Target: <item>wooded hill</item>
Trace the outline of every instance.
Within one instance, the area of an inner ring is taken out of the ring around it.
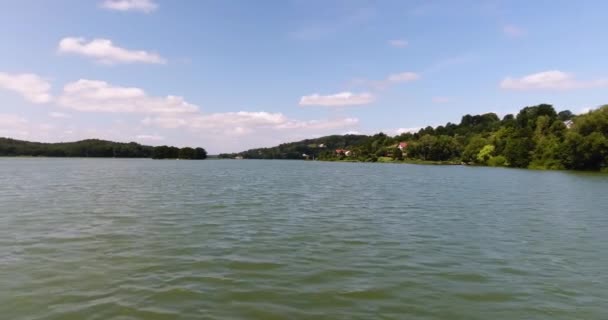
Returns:
[[[459,124],[451,123],[435,127],[430,126],[413,133],[406,133],[393,137],[380,132],[372,136],[357,135],[331,136],[284,144],[271,148],[254,149],[235,154],[219,155],[224,158],[233,158],[239,156],[248,159],[305,159],[367,161],[373,162],[378,160],[403,161],[411,160],[462,163],[480,165],[543,169],[608,170],[608,105],[581,115],[575,115],[567,110],[557,113],[552,105],[543,104],[524,108],[516,115],[509,114],[500,119],[496,114],[464,115]],[[407,143],[405,147],[399,148],[401,142]]]
[[[160,146],[156,147],[143,145],[133,142],[127,143],[114,142],[105,140],[91,139],[73,142],[51,143],[45,143],[24,141],[7,138],[0,138],[0,156],[21,156],[44,157],[104,157],[127,158],[182,159],[205,159],[207,155],[206,151],[202,148],[180,148],[164,146]]]

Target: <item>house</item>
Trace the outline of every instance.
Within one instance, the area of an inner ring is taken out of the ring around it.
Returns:
[[[327,146],[324,144],[320,144],[319,143],[318,148],[324,148]]]
[[[408,147],[408,143],[406,142],[400,142],[397,147],[402,151]]]
[[[336,149],[336,154],[339,155],[351,156],[352,155],[352,151],[344,149]]]
[[[574,122],[572,120],[568,120],[563,122],[565,126],[569,129],[573,126]]]
[[[243,158],[242,156],[237,156],[233,159],[240,160],[244,159]]]

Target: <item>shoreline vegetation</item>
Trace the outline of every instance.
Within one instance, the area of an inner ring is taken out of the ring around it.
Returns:
[[[608,172],[608,104],[581,115],[576,115],[567,110],[556,112],[552,105],[544,104],[523,108],[517,115],[508,114],[501,119],[494,113],[463,116],[459,124],[449,123],[435,127],[428,126],[416,132],[409,132],[390,137],[382,132],[374,135],[335,135],[282,144],[276,147],[252,149],[238,153],[220,154],[210,158],[225,159],[268,159],[398,163],[434,165],[465,165],[522,168],[546,170],[571,170]],[[208,157],[204,148],[180,148],[169,146],[146,146],[134,142],[123,143],[94,139],[73,142],[51,143],[32,142],[0,137],[0,156],[21,157],[76,157],[121,158],[184,159],[200,160]]]
[[[91,139],[72,142],[50,143],[31,142],[7,138],[0,138],[0,156],[11,157],[67,157],[96,158],[139,158],[164,159],[202,160],[207,158],[207,153],[205,149],[201,148],[192,148],[188,147],[180,148],[169,146],[152,146],[142,145],[134,142],[124,143],[95,139]]]
[[[391,137],[381,132],[372,136],[362,135],[335,135],[283,144],[270,148],[259,148],[236,153],[217,155],[222,159],[286,159],[354,162],[379,162],[444,165],[466,165],[554,170],[608,171],[608,104],[577,116],[568,110],[557,112],[552,105],[541,104],[522,108],[517,115],[509,114],[500,119],[495,113],[463,116],[459,124],[449,123],[435,127],[428,126],[416,132],[410,132]]]

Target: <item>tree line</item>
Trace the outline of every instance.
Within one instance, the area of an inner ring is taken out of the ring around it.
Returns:
[[[608,171],[608,105],[578,116],[567,110],[557,112],[551,105],[541,104],[524,108],[515,115],[509,114],[500,119],[495,113],[463,116],[459,124],[451,123],[435,127],[428,126],[414,133],[405,133],[395,136],[379,133],[372,136],[353,135],[333,136],[280,145],[273,148],[255,149],[236,154],[223,154],[225,158],[240,156],[251,159],[306,159],[364,161],[427,161],[492,166],[540,169],[570,169],[579,170]],[[398,147],[401,142],[406,142],[406,146]]]
[[[94,157],[111,158],[142,158],[165,159],[204,159],[208,156],[204,148],[192,148],[188,147],[182,148],[163,146],[158,147],[142,145],[134,142],[124,143],[95,139],[91,139],[73,142],[51,143],[45,143],[24,141],[7,138],[0,138],[0,156],[21,156],[44,157]]]

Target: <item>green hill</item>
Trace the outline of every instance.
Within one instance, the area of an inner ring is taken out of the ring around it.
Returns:
[[[557,113],[552,105],[543,104],[524,108],[516,115],[509,114],[500,119],[496,114],[464,115],[459,124],[449,123],[441,126],[424,128],[415,133],[406,133],[396,136],[391,136],[381,133],[372,136],[358,135],[337,135],[283,144],[270,148],[254,149],[234,154],[221,154],[222,158],[242,157],[246,159],[315,159],[335,161],[396,161],[454,163],[540,169],[565,169],[603,171],[608,171],[608,105],[581,115],[575,115],[567,110]]]
[[[124,143],[95,139],[91,139],[73,142],[49,143],[33,142],[18,140],[7,138],[0,138],[0,156],[21,156],[44,157],[105,157],[128,158],[183,159],[202,159],[206,158],[206,151],[201,148],[180,148],[164,146],[157,147],[142,145],[134,142]]]

